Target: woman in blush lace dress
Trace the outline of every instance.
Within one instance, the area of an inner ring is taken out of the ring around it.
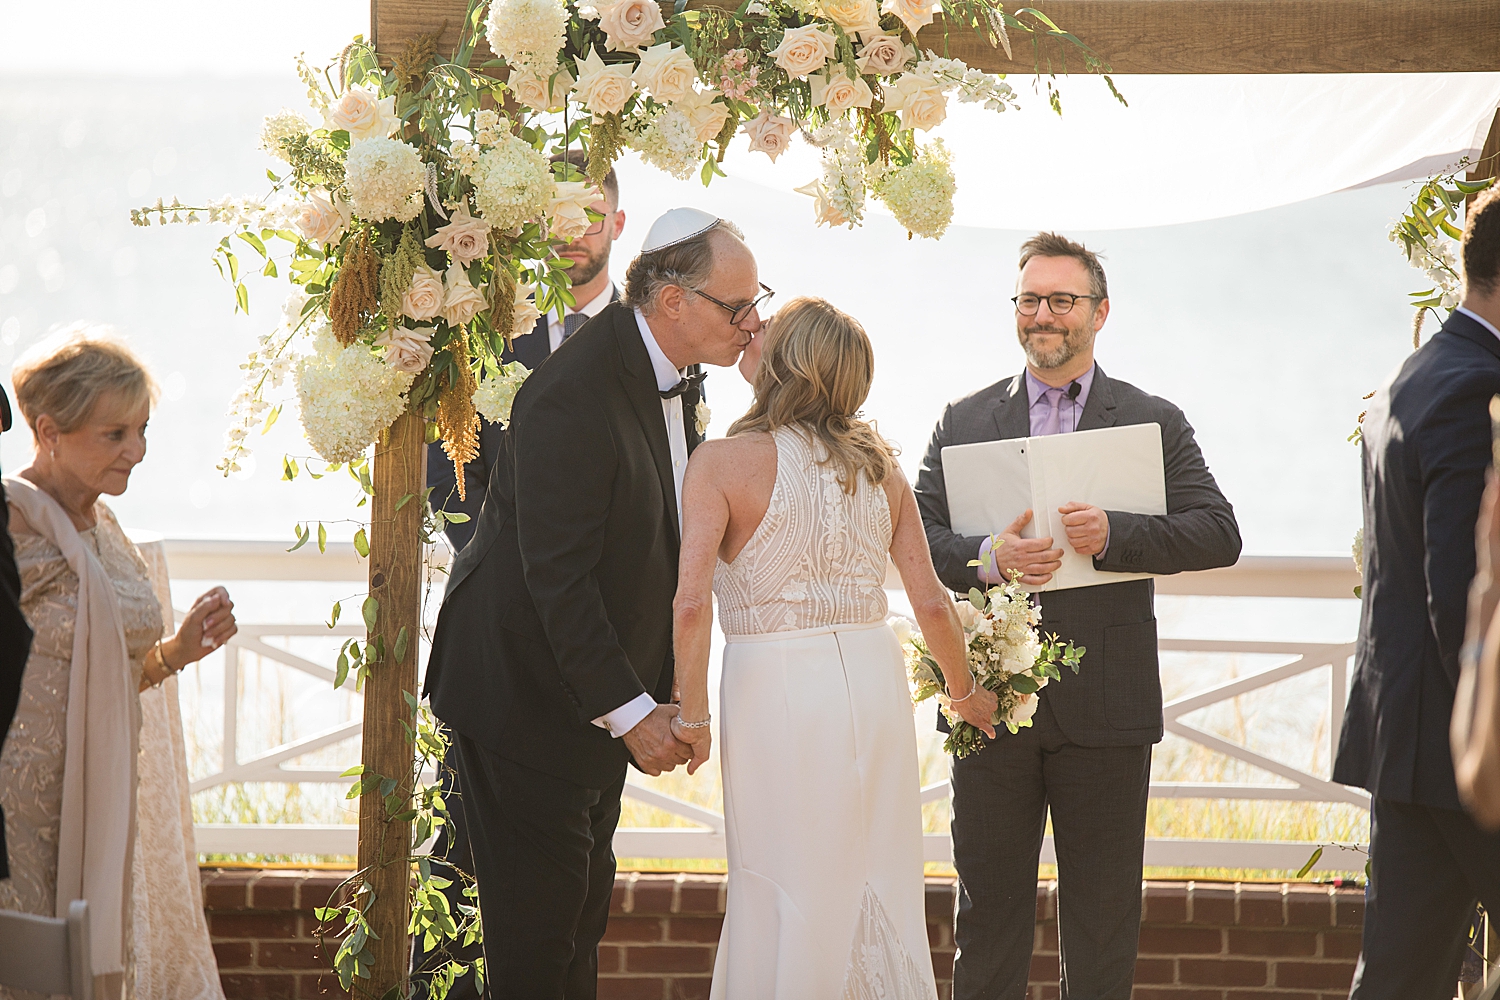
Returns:
[[[122,494],[146,450],[145,431],[155,389],[149,375],[126,346],[101,332],[76,327],[32,349],[15,364],[11,375],[20,409],[35,438],[36,455],[18,476],[4,479],[21,585],[21,607],[35,635],[26,667],[18,709],[0,753],[0,796],[10,854],[11,879],[0,882],[0,909],[64,917],[73,899],[88,901],[95,997],[161,1000],[223,1000],[198,891],[190,828],[183,833],[186,785],[154,783],[150,802],[142,776],[185,772],[185,760],[164,761],[145,755],[161,744],[141,742],[141,693],[222,645],[236,630],[231,601],[221,587],[200,596],[175,634],[164,631],[165,611],[148,565],[99,496]]]
[[[763,333],[753,405],[724,438],[696,448],[686,473],[679,587],[675,607],[675,653],[680,702],[674,733],[695,748],[690,772],[706,761],[710,748],[707,680],[713,591],[726,639],[719,724],[729,867],[727,911],[712,982],[712,1000],[931,1000],[935,995],[924,912],[921,814],[915,732],[901,648],[889,624],[883,584],[888,556],[895,561],[918,621],[952,691],[970,693],[955,704],[966,719],[989,733],[995,695],[976,686],[967,668],[963,638],[952,600],[934,573],[915,500],[887,442],[857,413],[871,386],[874,364],[871,344],[857,321],[820,299],[800,298],[783,307]]]

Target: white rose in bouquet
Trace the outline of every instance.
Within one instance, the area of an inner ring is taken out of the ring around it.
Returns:
[[[490,223],[484,219],[476,219],[470,213],[467,203],[463,203],[451,214],[449,223],[436,229],[433,235],[425,240],[425,245],[430,248],[441,248],[448,252],[454,261],[461,264],[467,264],[486,256],[489,250]]]
[[[400,311],[404,315],[418,321],[432,320],[442,312],[444,301],[444,291],[442,275],[426,265],[419,265],[414,271],[410,285],[401,298]]]
[[[820,74],[809,76],[813,105],[826,107],[830,116],[837,117],[853,107],[869,108],[873,100],[873,93],[862,77],[850,78],[844,68],[840,67],[826,77]]]
[[[934,78],[910,72],[885,87],[885,111],[901,112],[901,128],[905,130],[917,129],[930,130],[946,119],[947,100],[941,85]]]
[[[535,111],[560,111],[565,106],[568,94],[575,82],[573,75],[559,67],[555,66],[545,72],[527,67],[513,69],[507,84],[522,105]]]
[[[550,219],[549,232],[554,237],[571,242],[586,232],[591,224],[588,214],[588,207],[601,198],[601,192],[590,182],[557,182],[555,192],[548,209]]]
[[[504,135],[495,146],[482,154],[472,174],[476,189],[475,201],[485,220],[495,229],[509,230],[541,217],[546,210],[555,187],[550,163],[545,156],[517,136]]]
[[[315,191],[309,195],[308,200],[293,208],[293,221],[296,227],[307,239],[320,244],[325,248],[335,244],[350,222],[350,215],[347,204],[343,202],[333,203],[323,192]]]
[[[422,193],[426,180],[425,168],[416,149],[407,143],[387,138],[370,138],[352,145],[347,154],[345,184],[351,207],[360,218],[373,222],[391,219],[406,221],[416,217],[422,210]]]
[[[681,100],[693,91],[694,84],[698,77],[696,66],[682,47],[666,42],[651,47],[642,52],[639,63],[632,76],[633,81],[638,88],[651,94],[658,102],[667,103]]]
[[[710,90],[702,92],[691,91],[673,106],[684,114],[693,130],[696,139],[699,143],[712,141],[723,128],[729,114],[729,109],[725,104],[716,102],[715,98],[720,96],[717,91]]]
[[[401,125],[401,119],[395,112],[395,96],[380,98],[377,93],[362,87],[350,87],[325,112],[325,126],[330,130],[340,130],[348,132],[351,142],[374,138],[387,138]]]
[[[432,327],[422,327],[414,328],[396,327],[380,334],[374,342],[375,346],[386,348],[386,363],[396,370],[414,375],[418,374],[426,368],[434,352],[430,339],[434,331]]]
[[[915,630],[911,621],[903,617],[895,616],[890,619],[889,623],[896,636],[898,643],[904,645],[910,642]]]
[[[451,327],[457,327],[472,320],[487,305],[483,285],[477,287],[473,285],[461,264],[454,262],[445,274],[445,287],[442,308],[442,316]]]
[[[932,23],[934,16],[934,10],[931,0],[884,0],[881,7],[883,13],[894,14],[903,22],[914,38],[921,28]]]
[[[612,51],[630,51],[649,45],[653,41],[655,33],[665,27],[658,4],[653,0],[613,0],[609,2],[595,4],[601,28],[606,33],[606,49]]]
[[[745,124],[742,131],[749,137],[749,150],[765,152],[774,162],[780,154],[786,151],[796,127],[793,119],[773,115],[767,110],[762,110],[758,116]]]
[[[790,77],[805,78],[822,69],[828,60],[836,55],[836,37],[825,29],[812,25],[802,27],[786,29],[780,43],[767,53]]]
[[[620,112],[633,93],[632,66],[627,63],[605,64],[597,52],[591,49],[587,56],[579,65],[579,77],[573,89],[579,102],[596,115],[601,115]]]
[[[1016,704],[1005,720],[1014,726],[1020,727],[1031,722],[1039,704],[1039,697],[1035,694],[1028,695],[1018,695]]]
[[[557,64],[557,56],[563,46],[569,17],[566,5],[560,0],[493,0],[486,19],[486,36],[492,50],[512,66],[548,67]]]

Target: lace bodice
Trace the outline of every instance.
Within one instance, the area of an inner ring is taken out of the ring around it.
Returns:
[[[777,451],[777,472],[770,503],[761,523],[732,563],[717,561],[714,582],[721,628],[726,635],[788,631],[832,625],[881,622],[889,608],[882,588],[892,533],[891,515],[884,488],[871,484],[862,471],[852,496],[840,485],[836,467],[817,461],[826,455],[822,445],[800,428],[784,426],[773,433]]]

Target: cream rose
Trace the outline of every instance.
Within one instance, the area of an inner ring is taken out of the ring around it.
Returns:
[[[579,77],[574,87],[574,92],[581,103],[596,115],[601,115],[620,112],[635,89],[631,78],[632,68],[628,63],[605,64],[596,51],[590,50],[588,56],[579,66]]]
[[[322,192],[312,192],[307,200],[294,208],[293,220],[296,227],[307,239],[318,243],[326,248],[336,242],[350,221],[350,212],[345,202],[332,203]]]
[[[796,78],[805,78],[821,69],[836,52],[836,37],[826,30],[813,25],[803,27],[786,29],[780,43],[768,53],[789,76]]]
[[[512,324],[510,335],[516,337],[531,333],[541,315],[540,311],[536,308],[534,299],[535,291],[534,286],[521,284],[516,287]]]
[[[869,108],[873,101],[873,93],[862,77],[850,78],[842,67],[826,78],[820,74],[810,75],[811,93],[814,106],[825,106],[832,117],[837,117],[853,107]]]
[[[819,8],[827,18],[840,26],[847,33],[877,28],[879,19],[876,0],[819,0]]]
[[[411,285],[403,295],[400,302],[401,313],[415,320],[421,321],[433,319],[439,315],[443,308],[444,296],[443,280],[440,274],[426,265],[420,265],[413,274]]]
[[[347,131],[352,141],[373,138],[385,138],[390,136],[400,124],[400,118],[394,113],[395,97],[380,98],[372,91],[362,88],[351,87],[346,90],[339,100],[325,111],[325,124],[328,129]]]
[[[907,130],[915,128],[930,130],[946,118],[947,99],[940,84],[931,77],[910,73],[902,76],[893,84],[887,85],[885,89],[885,111],[901,112],[901,128]]]
[[[904,617],[896,616],[889,619],[889,624],[899,643],[904,644],[911,640],[914,630],[912,622]]]
[[[763,110],[758,116],[745,124],[743,130],[749,138],[749,147],[751,151],[760,151],[766,153],[774,162],[781,153],[786,151],[796,126],[792,119],[784,117],[771,115],[769,111]]]
[[[430,248],[440,248],[448,252],[454,261],[465,265],[488,254],[490,225],[486,220],[471,217],[467,203],[463,203],[451,214],[449,223],[435,230],[433,235],[425,240],[425,245]]]
[[[867,37],[858,54],[856,64],[862,74],[888,76],[899,71],[916,56],[915,50],[896,35],[876,34]]]
[[[1040,701],[1036,694],[1018,694],[1016,704],[1009,716],[1009,721],[1018,726],[1031,720],[1035,714]]]
[[[934,16],[931,0],[884,0],[880,8],[883,13],[894,14],[904,23],[914,38],[921,28],[932,23]]]
[[[486,307],[486,303],[482,285],[476,288],[470,281],[462,266],[456,263],[450,266],[446,274],[446,285],[442,307],[442,314],[449,326],[456,327],[471,320]]]
[[[412,329],[398,327],[381,333],[375,340],[375,346],[386,348],[386,362],[398,371],[413,374],[419,373],[426,368],[434,352],[429,340],[434,332],[433,327],[420,327]]]
[[[798,193],[807,195],[815,199],[814,212],[816,225],[840,226],[847,224],[849,220],[832,202],[827,196],[821,182],[816,180],[792,190]]]
[[[658,4],[653,0],[616,0],[608,4],[596,4],[601,29],[606,33],[607,50],[628,51],[652,44],[655,32],[665,27]]]
[[[513,68],[507,83],[519,103],[528,108],[538,111],[560,111],[566,103],[567,94],[575,82],[573,76],[559,67],[544,75],[529,68]]]
[[[555,192],[548,209],[548,214],[551,218],[549,230],[551,236],[571,242],[584,234],[591,224],[587,210],[589,206],[602,199],[601,193],[592,183],[572,181],[557,183]]]
[[[691,92],[698,75],[695,64],[682,47],[667,42],[651,46],[641,54],[639,63],[633,75],[633,80],[637,87],[648,92],[660,102],[669,103],[681,100]]]
[[[714,99],[720,95],[715,91],[709,90],[704,92],[691,91],[673,105],[685,115],[694,132],[695,138],[700,142],[708,142],[714,139],[723,128],[729,113],[728,107],[722,103],[716,103]]]

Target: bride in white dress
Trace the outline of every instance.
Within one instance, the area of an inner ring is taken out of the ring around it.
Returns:
[[[726,638],[719,725],[729,868],[727,910],[712,981],[711,1000],[933,1000],[935,992],[924,913],[922,839],[917,749],[902,652],[888,623],[884,581],[888,553],[895,562],[923,633],[952,691],[971,693],[954,704],[966,719],[990,734],[995,695],[973,684],[954,603],[935,575],[912,490],[893,457],[896,451],[858,413],[873,380],[873,350],[859,322],[820,299],[800,298],[781,309],[764,332],[753,405],[724,438],[696,448],[684,480],[684,520],[674,642],[681,712],[672,725],[678,738],[694,746],[693,772],[710,754],[707,676],[713,592]]]

